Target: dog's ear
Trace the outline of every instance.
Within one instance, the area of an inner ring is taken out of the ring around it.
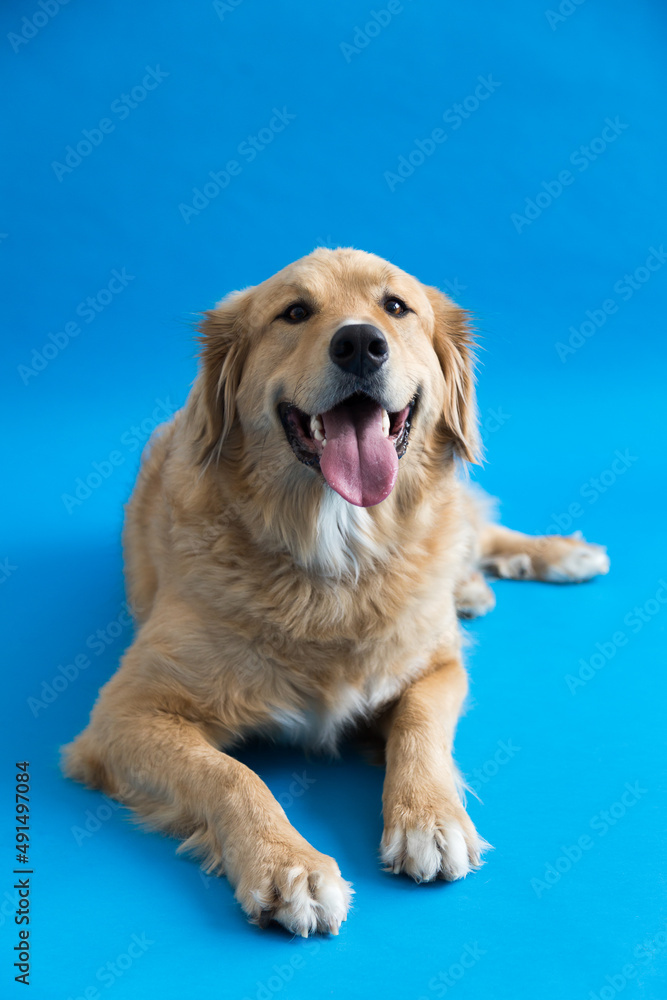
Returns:
[[[457,306],[436,288],[425,286],[425,291],[432,307],[435,319],[433,335],[433,344],[444,376],[445,386],[445,400],[443,414],[444,433],[453,441],[454,450],[466,461],[477,464],[480,460],[481,447],[478,430],[474,374],[474,343],[467,312]]]
[[[233,426],[236,416],[236,398],[248,349],[247,330],[247,311],[250,290],[230,294],[212,310],[205,312],[199,327],[200,358],[201,366],[199,378],[199,397],[197,401],[197,443],[200,449],[200,461],[206,461],[220,451]]]

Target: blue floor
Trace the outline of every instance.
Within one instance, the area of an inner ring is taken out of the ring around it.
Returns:
[[[5,662],[2,794],[12,804],[15,760],[31,762],[31,994],[36,1000],[159,997],[163,1000],[373,997],[517,1000],[663,1000],[667,994],[667,915],[665,905],[665,644],[667,556],[665,541],[665,350],[667,206],[664,177],[665,12],[658,2],[505,3],[449,4],[346,0],[331,5],[241,0],[208,4],[24,2],[3,6],[6,155],[0,254],[10,275],[4,296],[5,511],[0,573]],[[445,290],[474,313],[482,345],[479,400],[488,460],[474,477],[501,501],[504,522],[531,532],[578,530],[610,548],[611,575],[579,588],[498,583],[495,613],[466,627],[472,697],[457,738],[457,759],[480,797],[468,805],[479,830],[495,847],[481,871],[460,883],[418,886],[378,870],[382,774],[349,746],[335,763],[253,745],[242,752],[280,798],[291,820],[318,848],[335,856],[356,890],[354,908],[339,937],[306,941],[248,926],[225,881],[203,878],[194,863],[174,857],[175,842],[135,830],[113,803],[59,777],[57,749],[83,727],[98,687],[112,674],[132,634],[124,613],[120,533],[123,512],[150,429],[183,403],[195,371],[192,325],[196,314],[230,290],[262,279],[319,244],[368,248]],[[3,998],[24,995],[12,965],[17,936],[12,809],[6,824],[1,912]]]

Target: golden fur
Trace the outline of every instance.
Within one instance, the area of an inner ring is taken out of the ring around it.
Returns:
[[[464,810],[452,755],[453,734],[467,687],[457,614],[485,613],[494,601],[481,571],[514,578],[581,580],[607,570],[605,551],[574,538],[532,538],[489,523],[456,472],[456,457],[473,462],[478,454],[471,336],[465,314],[447,297],[373,255],[347,249],[317,250],[258,286],[227,297],[202,322],[202,367],[185,407],[153,435],[128,511],[124,537],[127,585],[139,630],[116,675],[103,687],[87,728],[64,752],[65,773],[124,801],[149,825],[184,838],[182,848],[199,854],[207,871],[225,871],[246,914],[262,926],[273,918],[295,933],[336,932],[348,909],[351,890],[333,859],[320,854],[299,835],[262,781],[247,767],[222,751],[251,734],[283,735],[329,749],[357,723],[373,721],[387,742],[382,861],[393,872],[406,872],[418,881],[459,878],[479,865],[483,844]],[[396,487],[382,503],[366,508],[353,506],[331,489],[318,471],[296,460],[276,408],[285,399],[311,415],[335,405],[336,377],[326,353],[334,330],[353,319],[380,327],[390,345],[384,387],[387,411],[399,410],[418,393],[409,447],[400,461]],[[313,306],[308,321],[292,325],[276,320],[291,302],[304,299]],[[414,310],[397,318],[382,308],[389,292]]]

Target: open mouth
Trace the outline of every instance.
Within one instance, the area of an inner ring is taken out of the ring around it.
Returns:
[[[407,448],[416,397],[400,411],[388,412],[374,399],[362,392],[357,392],[326,412],[311,416],[292,404],[280,403],[279,413],[288,440],[297,458],[305,464],[320,470],[328,484],[349,502],[357,506],[375,506],[390,494],[395,484],[399,460]]]

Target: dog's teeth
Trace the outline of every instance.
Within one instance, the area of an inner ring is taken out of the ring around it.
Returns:
[[[382,431],[384,436],[387,437],[389,436],[390,428],[390,420],[389,415],[387,411],[383,409],[382,412]]]
[[[322,429],[316,428],[312,430],[312,435],[316,441],[324,441],[325,439],[324,434]]]
[[[317,432],[323,433],[324,429],[322,420],[321,416],[317,415],[310,418],[310,427],[311,435],[315,437],[318,441],[322,439],[317,437]]]
[[[324,447],[325,447],[327,443],[327,439],[325,438],[324,437],[321,443],[323,448]]]

